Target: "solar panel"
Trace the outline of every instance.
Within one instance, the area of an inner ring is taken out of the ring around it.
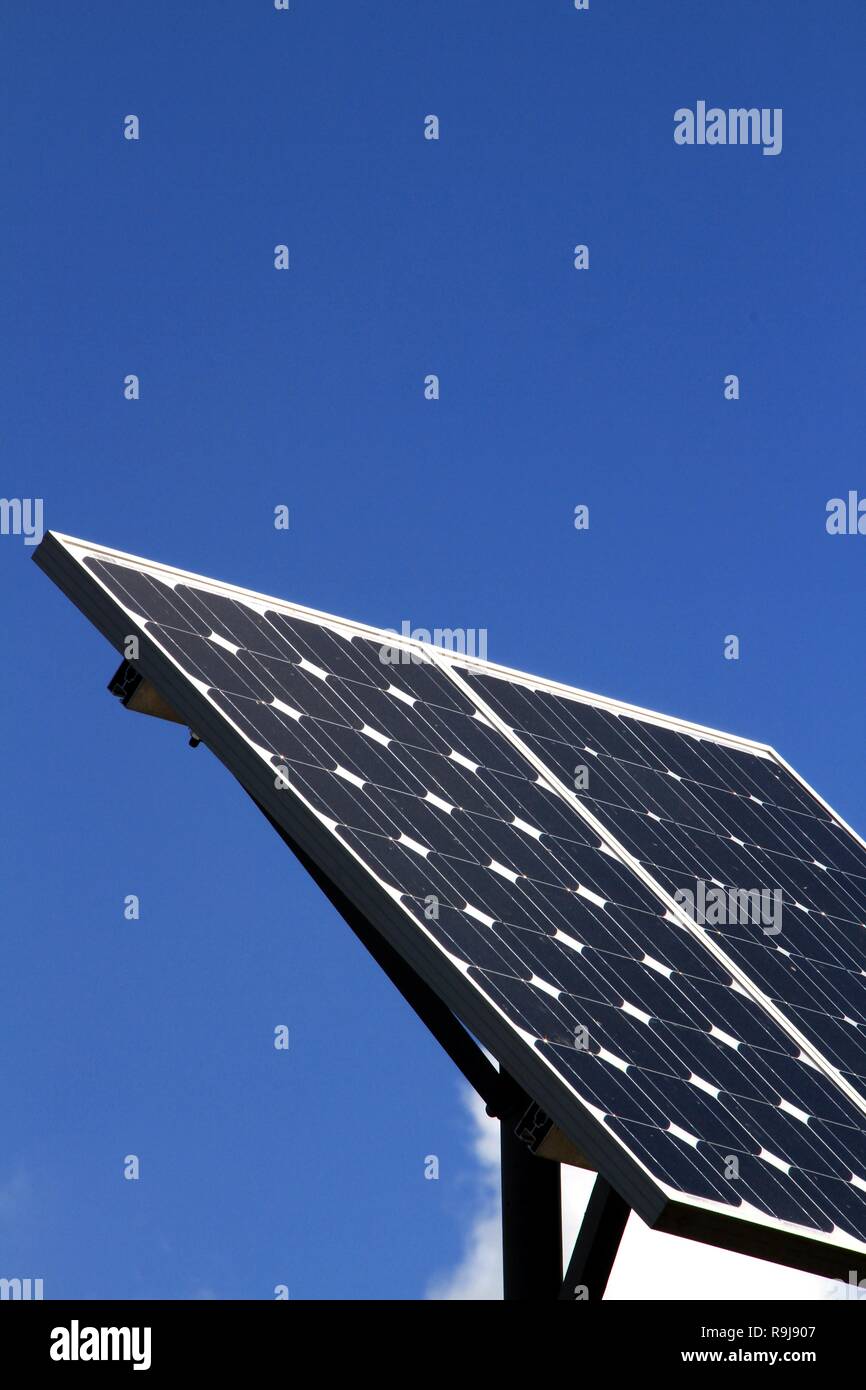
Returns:
[[[389,633],[49,532],[35,558],[118,649],[138,636],[137,669],[183,721],[220,757],[273,821],[471,1030],[589,1161],[650,1225],[828,1274],[847,1274],[852,1257],[866,1252],[866,937],[866,848],[770,749],[428,647]],[[773,908],[752,918],[726,911],[736,902]]]

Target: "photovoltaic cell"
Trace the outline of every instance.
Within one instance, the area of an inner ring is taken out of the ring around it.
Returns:
[[[862,924],[866,903],[866,850],[780,762],[756,750],[543,687],[492,668],[421,651],[397,638],[63,539],[51,538],[59,580],[108,627],[105,602],[114,604],[113,631],[141,631],[149,650],[171,659],[173,689],[203,697],[227,739],[243,740],[270,769],[277,802],[315,823],[360,866],[384,909],[398,905],[403,930],[435,946],[442,971],[478,1000],[475,1031],[493,1050],[506,1025],[547,1093],[562,1098],[557,1120],[579,1147],[602,1142],[669,1199],[853,1252],[866,1242],[866,1068],[866,981]],[[691,925],[669,897],[700,886],[780,890],[782,930],[772,937],[751,923]],[[588,767],[588,785],[574,791],[578,767]]]
[[[466,682],[558,777],[573,787],[578,767],[587,767],[586,785],[574,794],[670,895],[688,893],[687,902],[700,902],[713,887],[778,894],[778,920],[756,921],[723,911],[717,924],[708,913],[704,926],[721,948],[866,1100],[866,850],[783,765],[760,753],[736,749],[706,736],[659,726],[648,719],[598,709],[569,695],[534,689],[500,677],[464,670]]]
[[[595,748],[590,756],[590,787],[580,797],[670,892],[713,878],[729,886],[761,885],[779,890],[786,909],[785,950],[843,968],[856,967],[857,979],[862,982],[863,918],[866,908],[866,851],[783,767],[758,754],[745,754],[688,734],[664,729],[669,767],[656,766],[650,775],[639,761],[643,747],[659,741],[656,727],[638,719],[607,715],[624,727],[631,757]],[[574,755],[587,752],[589,744],[577,744],[585,714],[571,715],[572,698],[545,694],[541,697],[549,734],[526,736],[526,741],[561,777],[573,772]],[[528,692],[520,691],[520,706],[512,701],[503,681],[469,676],[470,683],[490,694],[505,719],[519,732]],[[562,742],[559,714],[578,732],[572,744]]]

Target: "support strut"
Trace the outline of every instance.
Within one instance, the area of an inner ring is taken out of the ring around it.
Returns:
[[[580,1300],[599,1301],[603,1296],[628,1218],[630,1207],[599,1174],[596,1178],[558,1299],[573,1301]]]
[[[560,1164],[535,1156],[524,1141],[517,1137],[514,1130],[520,1111],[501,1118],[501,1162],[503,1273],[504,1297],[505,1301],[556,1301],[562,1280]],[[523,1096],[523,1110],[529,1105],[529,1098]]]

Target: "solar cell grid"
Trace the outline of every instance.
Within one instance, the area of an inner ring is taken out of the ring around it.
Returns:
[[[517,778],[526,765],[468,706],[446,719],[438,711],[453,702],[446,675],[409,662],[405,669],[427,673],[427,701],[387,693],[403,667],[384,665],[377,645],[338,637],[323,627],[266,614],[263,626],[237,600],[219,605],[185,584],[177,596],[201,622],[214,617],[211,635],[178,636],[185,610],[172,625],[147,622],[147,629],[187,669],[218,693],[264,701],[283,723],[292,717],[273,702],[285,702],[305,727],[338,724],[356,734],[353,763],[373,775],[359,788],[336,767],[310,777],[289,771],[287,780],[336,826],[338,835],[393,889],[435,898],[466,921],[466,906],[488,917],[485,940],[474,926],[472,952],[459,933],[454,953],[468,968],[469,977],[518,1025],[533,1037],[574,1048],[577,1031],[586,1028],[588,1049],[573,1076],[577,1091],[607,1117],[700,1136],[710,1163],[718,1161],[712,1140],[741,1155],[761,1153],[732,1096],[720,1105],[693,1081],[683,1062],[664,1062],[668,1050],[634,1042],[652,1018],[681,1027],[726,1024],[738,1041],[797,1055],[796,1045],[772,1028],[752,1001],[739,999],[711,957],[700,962],[697,988],[685,972],[621,955],[621,937],[610,934],[619,951],[602,951],[569,935],[576,920],[592,915],[587,899],[575,906],[574,883],[602,901],[659,917],[659,903],[643,885],[595,845],[576,816],[564,822],[568,833],[556,836],[525,821],[535,834],[513,828],[520,801],[491,816],[491,802],[473,813],[447,801],[434,766],[417,767],[412,749],[422,749],[450,765],[454,751],[479,766]],[[651,744],[620,736],[615,717],[592,709],[571,721],[568,706],[561,722],[605,748],[615,746],[631,764],[637,788],[658,785],[675,809],[681,800]],[[823,1158],[780,1117],[779,1100],[763,1104],[763,1130],[776,1141],[777,1157],[791,1153],[820,1171]],[[389,740],[404,791],[378,784],[364,753],[365,729]],[[264,727],[250,707],[251,728],[278,766],[295,760],[270,722]],[[731,1185],[718,1176],[708,1182],[717,1200],[730,1201]],[[620,1022],[626,1005],[644,1019],[624,1031]],[[701,1165],[680,1153],[680,1180]],[[646,934],[656,949],[662,934],[656,920]],[[570,946],[535,927],[546,921]],[[254,652],[274,646],[281,655],[260,659]],[[504,942],[503,931],[522,947],[522,958]],[[642,1137],[647,1152],[656,1152],[659,1140]],[[214,639],[239,645],[232,653]],[[760,1205],[760,1184],[750,1196]],[[316,665],[315,675],[296,663]],[[627,1068],[629,1085],[617,1078]],[[276,646],[280,632],[288,646]],[[663,1173],[656,1155],[651,1166]]]
[[[709,934],[828,1060],[866,1098],[860,1081],[866,1068],[866,944],[862,922],[866,911],[866,852],[783,767],[760,755],[670,729],[664,731],[666,765],[648,769],[652,746],[661,747],[656,724],[634,717],[598,711],[568,696],[524,688],[502,678],[464,670],[467,682],[563,780],[575,772],[575,754],[586,753],[594,738],[587,786],[575,793],[664,889],[675,896],[685,889],[699,902],[710,885],[779,893],[779,922],[750,921],[723,913],[720,923],[706,917]],[[731,772],[731,789],[714,786],[717,767]],[[563,729],[571,731],[573,743],[562,742]],[[824,861],[814,858],[820,844]]]
[[[592,762],[588,789],[579,794],[595,814],[671,895],[687,890],[695,902],[701,895],[701,884],[715,883],[737,888],[765,888],[781,896],[776,935],[728,913],[720,922],[707,921],[710,935],[824,1056],[866,1099],[866,852],[785,769],[754,753],[736,753],[719,744],[666,730],[667,759],[673,766],[647,773],[632,760],[655,736],[655,726],[627,716],[606,716],[620,727]],[[516,691],[506,681],[470,674],[468,684],[477,686],[507,720],[549,731],[586,726],[584,710],[567,696]],[[549,756],[552,739],[527,734],[527,742],[563,776],[574,762],[574,745],[556,743],[556,756]],[[736,787],[726,791],[711,784],[717,766],[727,766]],[[680,773],[671,778],[673,767],[691,766],[691,777]],[[613,747],[631,750],[630,759],[614,757]],[[658,791],[667,775],[671,790]]]
[[[866,905],[866,852],[779,763],[740,747],[612,710],[443,657],[396,663],[383,660],[383,644],[402,649],[399,639],[226,590],[127,559],[90,554],[83,545],[76,559],[187,679],[271,767],[280,794],[294,799],[376,880],[384,902],[400,903],[407,929],[422,933],[524,1043],[577,1104],[572,1137],[580,1144],[598,1127],[672,1196],[768,1223],[789,1223],[850,1247],[866,1239],[866,1111],[833,1078],[829,1064],[857,1080],[866,1070],[866,1004],[859,923]],[[706,929],[747,982],[670,912],[663,895],[700,882],[781,889],[785,928],[777,940],[735,921]],[[578,763],[589,766],[589,787],[575,794],[608,833],[605,839],[568,799]],[[805,1055],[796,1035],[763,1004],[763,991],[829,1061]],[[643,865],[660,890],[637,876],[610,837]],[[541,772],[521,751],[524,743],[550,773]]]

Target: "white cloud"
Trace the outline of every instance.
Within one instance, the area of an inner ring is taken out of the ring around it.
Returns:
[[[728,1301],[806,1300],[843,1297],[850,1291],[823,1278],[652,1230],[633,1214],[627,1225],[606,1294],[611,1300]],[[458,1262],[452,1270],[438,1275],[427,1290],[429,1300],[489,1300],[502,1298],[501,1225],[499,1175],[499,1124],[488,1116],[480,1098],[467,1087],[461,1091],[470,1121],[471,1146],[478,1189],[477,1206]],[[594,1180],[594,1174],[563,1166],[563,1243],[566,1263],[571,1251]]]
[[[435,1300],[499,1300],[502,1296],[502,1263],[499,1153],[499,1123],[489,1118],[480,1097],[467,1086],[461,1089],[461,1096],[471,1124],[471,1146],[476,1165],[475,1178],[478,1184],[477,1205],[459,1262],[452,1271],[435,1277],[427,1291],[427,1298]]]

